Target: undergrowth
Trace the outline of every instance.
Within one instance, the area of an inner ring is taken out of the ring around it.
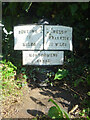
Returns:
[[[0,80],[0,88],[2,97],[0,98],[5,99],[7,97],[13,95],[11,96],[16,96],[20,94],[22,94],[20,90],[22,86],[23,85],[27,84],[25,83],[25,79],[23,76],[23,80],[22,82],[22,78],[18,77],[17,78],[16,80],[16,73],[17,67],[13,65],[10,61],[6,62],[6,60],[2,60],[4,61],[0,61],[0,75],[1,73]]]

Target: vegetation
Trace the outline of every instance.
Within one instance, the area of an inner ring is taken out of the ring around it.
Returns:
[[[73,51],[65,51],[65,61],[63,65],[61,66],[55,66],[52,71],[46,74],[47,79],[46,83],[47,83],[52,86],[55,86],[57,81],[59,84],[64,84],[71,87],[70,89],[74,91],[75,94],[74,97],[78,97],[79,96],[81,101],[80,102],[82,112],[80,114],[81,118],[85,118],[89,119],[90,115],[90,103],[89,99],[90,95],[90,88],[89,90],[90,84],[90,56],[89,58],[90,53],[89,51],[90,47],[90,43],[89,28],[90,24],[89,15],[90,4],[86,2],[82,3],[78,2],[79,3],[68,3],[58,2],[60,3],[54,2],[42,2],[38,3],[32,2],[33,3],[25,2],[14,2],[16,3],[10,2],[3,2],[2,5],[2,13],[3,11],[2,18],[2,24],[4,25],[3,29],[2,48],[2,58],[1,65],[2,69],[0,69],[0,71],[2,75],[0,82],[1,83],[0,88],[2,88],[2,92],[3,96],[7,96],[11,94],[14,94],[13,90],[18,89],[25,85],[27,83],[24,81],[23,83],[22,78],[18,77],[18,75],[22,75],[25,81],[27,79],[30,77],[32,79],[36,79],[36,75],[34,71],[38,71],[42,68],[37,67],[33,67],[33,66],[29,68],[28,66],[22,66],[22,55],[21,51],[15,51],[14,48],[13,27],[19,24],[31,24],[38,23],[39,20],[44,19],[50,22],[49,23],[49,24],[58,25],[56,24],[67,26],[69,26],[73,28]],[[49,116],[51,116],[51,113],[52,109],[55,109],[57,115],[55,116],[57,116],[60,112],[63,118],[62,110],[61,112],[59,108],[56,104],[55,104],[53,100],[49,100],[51,101],[57,106],[53,107],[49,110]],[[64,111],[64,114],[67,118],[68,116]],[[16,75],[16,79],[15,81],[15,77]],[[43,70],[42,73],[44,73]]]
[[[65,119],[70,120],[70,117],[68,113],[67,113],[61,108],[56,104],[56,102],[51,99],[48,100],[50,101],[56,106],[53,106],[49,109],[48,114],[49,117],[53,119],[60,119],[67,118]],[[65,118],[64,116],[65,114]]]
[[[9,60],[7,63],[5,59],[4,61],[0,61],[1,62],[1,66],[0,71],[1,75],[0,84],[1,82],[0,86],[0,90],[2,90],[2,98],[6,99],[4,98],[11,95],[18,96],[16,95],[21,94],[21,93],[22,92],[18,91],[22,86],[22,85],[26,84],[25,81],[26,80],[23,81],[19,79],[21,78],[17,78],[15,81],[15,78],[17,67],[13,65]],[[23,75],[24,79],[25,78],[24,76],[26,75]]]

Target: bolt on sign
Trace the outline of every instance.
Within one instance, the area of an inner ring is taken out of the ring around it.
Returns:
[[[14,50],[22,50],[23,58],[23,65],[62,65],[64,60],[64,51],[61,50],[72,50],[72,28],[70,27],[54,25],[23,25],[21,26],[15,26],[14,29]]]

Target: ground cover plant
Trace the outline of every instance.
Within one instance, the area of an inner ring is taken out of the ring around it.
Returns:
[[[19,94],[18,91],[14,91],[20,89],[22,85],[22,81],[20,81],[19,77],[16,81],[15,79],[17,67],[13,65],[9,60],[7,63],[5,59],[4,61],[0,61],[1,65],[0,71],[1,75],[0,84],[1,82],[0,87],[1,91],[2,89],[2,97],[4,98],[10,95],[17,94]],[[25,83],[24,81],[23,85]]]

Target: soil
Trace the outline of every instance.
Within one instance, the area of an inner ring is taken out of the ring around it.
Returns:
[[[69,113],[75,105],[77,105],[79,106],[80,98],[79,97],[75,98],[74,95],[75,93],[69,89],[64,85],[60,86],[61,85],[57,86],[59,85],[53,86],[42,86],[40,87],[27,85],[23,87],[22,87],[20,91],[22,90],[23,94],[23,96],[21,95],[22,96],[12,97],[8,97],[6,101],[4,102],[2,102],[2,118],[31,118],[31,119],[35,117],[36,117],[37,113],[39,115],[47,115],[48,113],[49,108],[54,105],[53,104],[53,103],[47,101],[51,98],[62,108]],[[71,118],[78,117],[79,117],[79,112],[80,110],[78,106],[77,111],[75,111],[71,114]]]

